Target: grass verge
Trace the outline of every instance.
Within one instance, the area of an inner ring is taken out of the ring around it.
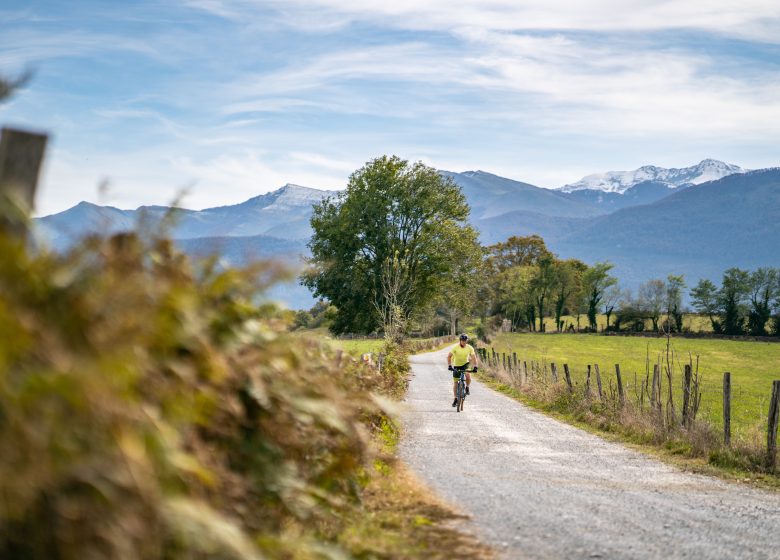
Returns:
[[[687,363],[691,355],[698,364],[698,369],[702,378],[700,418],[722,429],[722,377],[724,372],[731,371],[732,391],[732,431],[735,439],[752,440],[756,431],[765,430],[772,380],[780,378],[780,344],[763,342],[672,338],[672,348],[675,354],[675,399],[681,396],[679,362]],[[649,356],[651,377],[653,364],[665,352],[666,340],[661,338],[655,339],[578,334],[544,335],[515,333],[498,335],[492,345],[497,352],[516,352],[519,360],[536,361],[540,363],[567,363],[571,370],[573,382],[583,385],[587,364],[600,364],[605,379],[614,380],[614,364],[620,364],[627,393],[632,395],[639,391],[647,373],[646,360]]]
[[[632,449],[652,456],[686,471],[718,477],[729,481],[747,483],[761,488],[780,491],[780,477],[764,472],[758,472],[749,465],[745,468],[745,459],[739,449],[728,451],[720,450],[704,454],[698,452],[691,443],[679,438],[671,438],[661,442],[648,431],[639,429],[634,425],[624,425],[613,422],[605,422],[603,417],[586,413],[582,409],[570,408],[562,405],[560,401],[551,401],[532,391],[528,391],[496,378],[495,373],[484,370],[477,374],[477,378],[489,387],[549,416],[599,436],[608,441],[621,443]]]

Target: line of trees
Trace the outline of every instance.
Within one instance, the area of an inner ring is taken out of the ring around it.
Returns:
[[[460,319],[480,315],[484,326],[488,316],[511,323],[511,328],[545,332],[545,319],[552,318],[555,330],[597,331],[599,315],[606,316],[606,330],[645,330],[649,324],[653,331],[683,332],[683,303],[688,287],[682,275],[671,275],[664,279],[651,279],[639,286],[636,294],[620,288],[608,261],[589,265],[577,259],[561,259],[549,250],[540,236],[516,236],[484,248],[479,244],[477,232],[467,223],[470,209],[460,188],[433,168],[391,156],[383,156],[370,161],[351,176],[346,190],[315,206],[311,223],[314,233],[310,242],[311,266],[301,281],[326,302],[296,316],[296,325],[304,327],[327,324],[334,333],[361,333],[382,332],[395,339],[412,330],[439,332],[445,328],[457,333]],[[689,293],[694,310],[710,318],[713,332],[727,334],[780,335],[780,270],[769,268],[748,271],[733,268],[725,272],[720,286],[702,279]]]
[[[692,306],[696,311],[709,317],[714,332],[731,335],[748,334],[758,336],[764,336],[771,333],[780,337],[780,269],[770,268],[760,268],[751,272],[738,268],[731,268],[725,272],[719,287],[709,280],[702,280],[691,290]]]
[[[563,316],[572,315],[576,317],[577,329],[581,329],[581,316],[586,316],[588,328],[595,330],[597,326],[597,318],[603,305],[611,310],[614,305],[617,280],[609,274],[613,266],[608,263],[597,263],[590,266],[576,259],[560,259],[547,248],[542,238],[536,235],[511,237],[507,240],[487,247],[486,265],[488,284],[485,290],[490,299],[492,313],[499,314],[510,320],[513,328],[527,328],[532,331],[546,331],[544,318],[554,316],[555,329],[560,332],[565,328]]]

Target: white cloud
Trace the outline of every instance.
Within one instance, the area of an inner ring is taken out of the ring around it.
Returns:
[[[275,7],[289,25],[310,28],[318,22],[327,29],[357,21],[365,21],[408,29],[449,31],[466,27],[508,31],[525,30],[610,31],[694,29],[770,42],[779,42],[780,4],[774,0],[710,0],[706,2],[687,0],[548,0],[430,0],[423,2],[415,0],[286,0],[185,0],[186,4],[224,17],[247,20],[260,9],[264,15],[269,7]]]

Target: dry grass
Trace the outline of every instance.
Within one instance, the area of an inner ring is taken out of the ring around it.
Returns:
[[[565,419],[601,432],[611,434],[631,443],[662,449],[665,454],[704,461],[730,476],[740,476],[755,473],[769,478],[769,486],[777,486],[780,481],[765,461],[766,431],[758,425],[729,447],[724,446],[720,429],[705,419],[695,418],[687,425],[682,424],[680,401],[670,401],[666,392],[660,402],[650,403],[650,392],[639,394],[626,393],[622,404],[615,385],[602,378],[602,396],[598,392],[595,370],[592,371],[590,386],[586,382],[573,383],[571,391],[566,383],[564,370],[558,371],[558,382],[552,380],[552,371],[543,364],[529,364],[530,371],[527,377],[521,366],[519,371],[504,369],[499,362],[498,367],[486,367],[483,374],[495,387],[535,407]]]
[[[358,558],[464,559],[488,560],[496,557],[495,552],[461,529],[461,525],[467,518],[439,499],[415,476],[402,463],[394,462],[380,467],[381,474],[373,478],[363,493],[364,507],[360,514],[350,520],[349,529],[342,535],[340,542]]]
[[[256,304],[263,290],[281,274],[267,263],[244,270],[218,270],[211,262],[191,263],[163,239],[125,234],[91,239],[68,255],[31,254],[19,243],[0,236],[0,449],[0,557],[7,559],[79,558],[216,559],[344,557],[338,540],[361,509],[361,491],[376,454],[369,434],[380,430],[385,417],[375,393],[396,394],[404,388],[407,364],[403,352],[389,352],[391,365],[380,374],[313,341],[290,336],[274,307]],[[393,557],[404,557],[405,551],[396,549]]]

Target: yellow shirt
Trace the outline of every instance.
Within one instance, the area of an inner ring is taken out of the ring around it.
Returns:
[[[459,343],[451,349],[452,357],[452,366],[460,367],[469,364],[469,355],[475,354],[473,347],[469,344],[467,344],[462,348]]]

